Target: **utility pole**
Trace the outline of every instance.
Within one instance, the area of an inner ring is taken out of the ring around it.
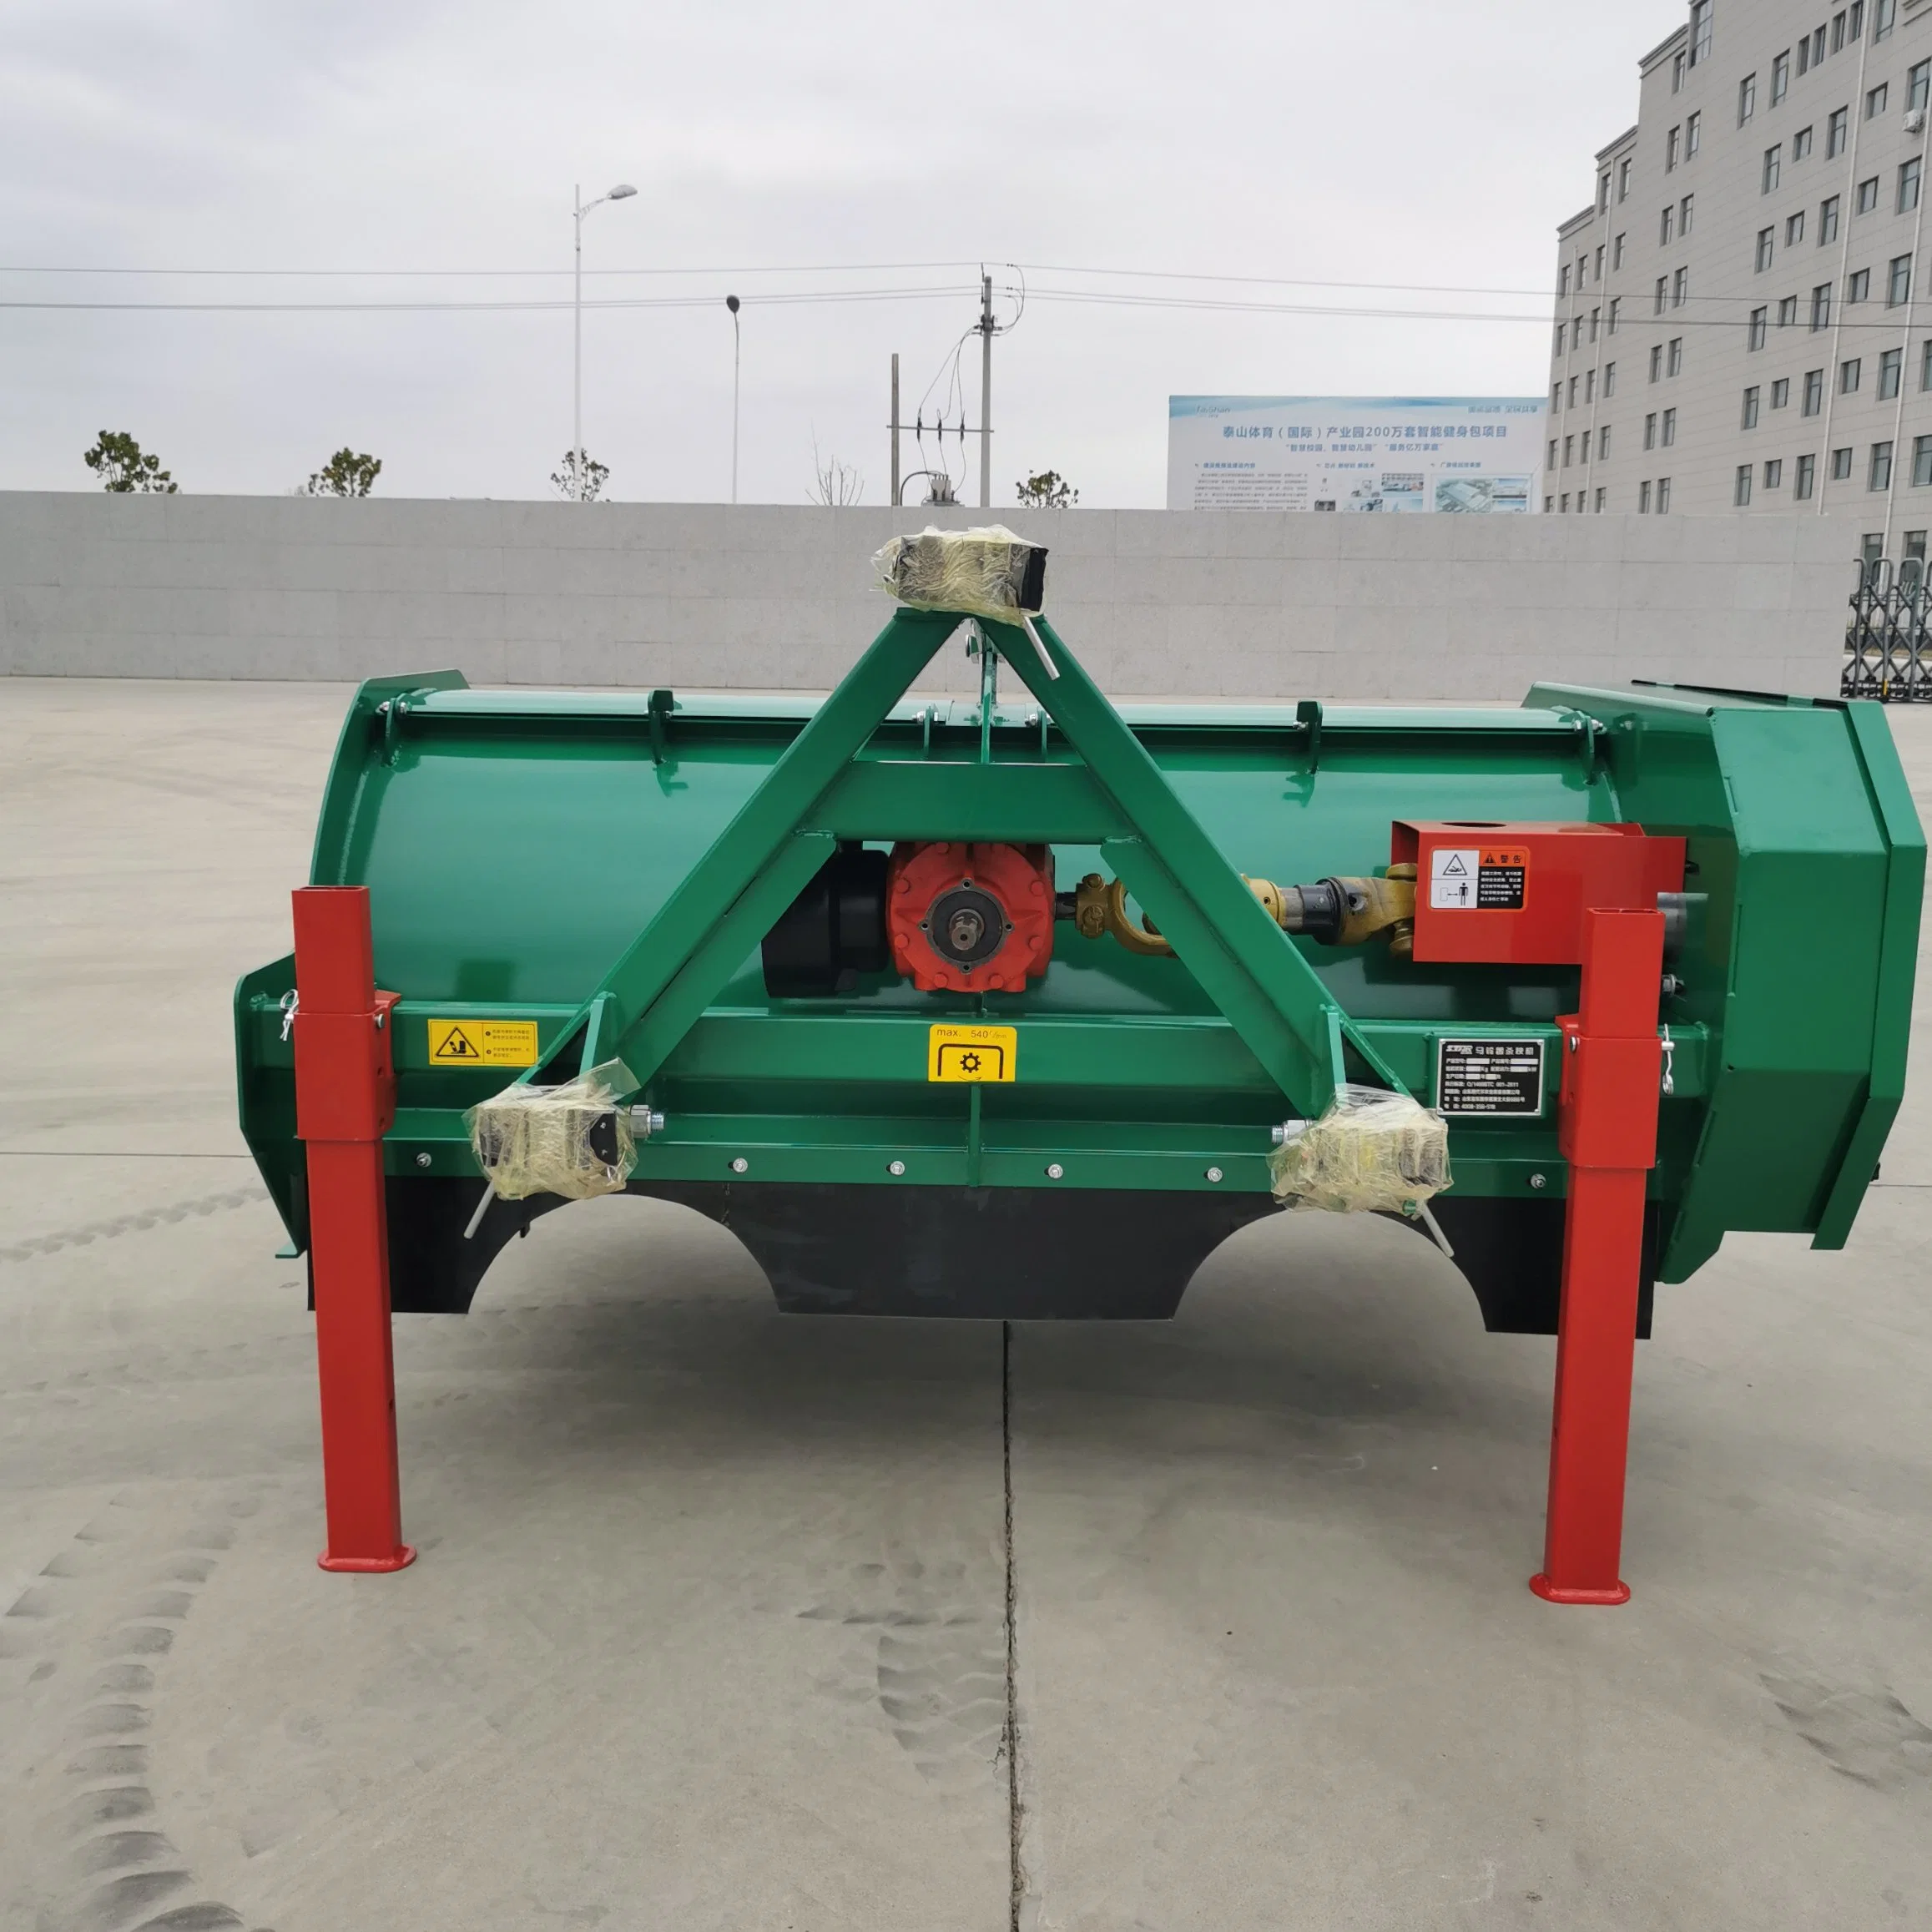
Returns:
[[[740,352],[741,346],[739,321],[740,303],[736,295],[727,295],[726,305],[732,318],[734,331],[734,380],[732,431],[731,503],[735,507],[739,499],[739,459]]]
[[[981,451],[980,487],[980,504],[982,508],[990,507],[991,478],[991,349],[995,327],[991,305],[991,277],[982,272],[982,309],[978,327],[982,338]]]
[[[895,507],[902,504],[900,430],[900,355],[894,351],[890,360],[890,502]]]

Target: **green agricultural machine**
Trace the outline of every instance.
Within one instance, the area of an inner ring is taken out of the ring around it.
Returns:
[[[352,701],[325,794],[310,878],[367,911],[358,1043],[312,997],[298,951],[245,976],[235,1000],[242,1128],[298,1251],[310,1248],[318,1315],[330,1295],[315,1143],[356,1134],[298,1120],[298,1063],[307,1026],[316,1094],[346,1053],[368,1058],[389,1307],[461,1314],[503,1244],[573,1197],[619,1190],[689,1205],[738,1236],[787,1311],[1035,1319],[1169,1317],[1204,1258],[1243,1225],[1288,1209],[1366,1208],[1404,1218],[1454,1259],[1492,1330],[1569,1334],[1601,1306],[1627,1415],[1630,1340],[1650,1331],[1654,1283],[1682,1283],[1738,1228],[1844,1245],[1902,1094],[1924,845],[1880,706],[1660,684],[1535,687],[1520,709],[1110,704],[1042,614],[1045,552],[994,531],[903,539],[880,557],[900,608],[827,699],[472,689],[453,671],[371,680]],[[981,669],[976,702],[911,696],[940,651],[965,646]],[[1587,1176],[1604,1177],[1601,1227],[1581,1225]],[[1612,1285],[1581,1284],[1592,1253]]]

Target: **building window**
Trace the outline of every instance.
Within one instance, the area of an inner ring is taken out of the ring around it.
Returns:
[[[1906,560],[1924,562],[1926,556],[1928,532],[1924,529],[1915,531],[1909,530],[1904,533],[1904,554]]]
[[[1574,435],[1566,435],[1563,440],[1562,462],[1564,467],[1571,467],[1574,459],[1574,448],[1575,438]]]
[[[1808,126],[1797,131],[1792,138],[1792,158],[1794,163],[1802,161],[1808,158],[1813,144],[1813,127]]]
[[[1552,495],[1546,495],[1543,500],[1543,511],[1545,514],[1554,513],[1556,500]]]
[[[1667,246],[1673,238],[1675,215],[1675,204],[1664,205],[1660,215],[1660,246]]]
[[[1601,309],[1592,308],[1589,315],[1590,341],[1594,345],[1599,338]]]
[[[1899,395],[1902,384],[1903,348],[1894,348],[1883,352],[1879,357],[1878,376],[1878,398],[1882,401],[1895,399]]]
[[[1761,350],[1765,346],[1768,310],[1767,306],[1759,306],[1750,312],[1748,331],[1748,349],[1753,351]]]
[[[1685,153],[1687,159],[1696,155],[1699,151],[1701,145],[1701,111],[1688,114],[1685,124]]]
[[[1874,0],[1873,28],[1873,38],[1874,43],[1889,37],[1894,28],[1895,17],[1896,0]]]
[[[1662,365],[1662,346],[1656,343],[1650,351],[1649,380],[1653,384],[1661,379]],[[1932,352],[1932,343],[1928,343],[1929,352]]]
[[[1911,256],[1908,254],[1892,258],[1888,267],[1886,305],[1890,308],[1902,305],[1907,302],[1910,293]]]
[[[1917,487],[1932,487],[1932,435],[1923,435],[1914,437],[1911,485]]]
[[[1562,384],[1560,380],[1552,385],[1551,397],[1551,408],[1552,414],[1560,412],[1562,406]]]
[[[1613,270],[1621,269],[1623,265],[1627,239],[1626,234],[1619,233],[1613,239],[1612,249],[1612,267]]]
[[[1609,203],[1611,180],[1610,174],[1607,173],[1600,178],[1597,208],[1600,212],[1606,210]]]
[[[1840,197],[1834,195],[1820,203],[1819,245],[1823,247],[1837,238],[1839,223]]]
[[[1765,150],[1761,171],[1761,192],[1768,194],[1778,189],[1781,177],[1782,147],[1781,143]]]
[[[1638,493],[1638,513],[1647,513],[1651,511],[1652,484],[1648,480],[1640,482]]]
[[[1845,149],[1848,136],[1849,108],[1842,107],[1829,114],[1827,124],[1827,159],[1835,158]]]
[[[1556,467],[1557,446],[1557,440],[1551,438],[1547,444],[1546,460],[1546,471],[1553,472]]]
[[[1673,58],[1672,72],[1672,92],[1676,93],[1682,91],[1687,68],[1687,56],[1684,51],[1679,51]]]
[[[1787,247],[1794,246],[1802,243],[1806,217],[1803,209],[1787,218],[1785,240]]]
[[[1662,411],[1660,427],[1660,446],[1669,447],[1674,445],[1677,411],[1674,407]]]
[[[1790,389],[1789,378],[1780,378],[1771,385],[1770,406],[1773,411],[1782,410],[1788,406]]]
[[[1818,416],[1823,409],[1824,371],[1822,368],[1805,372],[1803,379],[1802,414],[1807,416]]]
[[[1758,426],[1761,391],[1758,386],[1752,386],[1743,389],[1741,414],[1741,428],[1748,431]]]
[[[1673,171],[1679,161],[1681,152],[1682,130],[1681,126],[1672,126],[1667,132],[1666,142],[1665,172]]]
[[[1790,55],[1788,50],[1776,56],[1773,65],[1770,98],[1773,106],[1782,103],[1788,94],[1790,73]]]
[[[1796,44],[1797,56],[1797,72],[1801,77],[1808,71],[1811,63],[1810,41],[1808,35],[1799,38]]]
[[[1643,447],[1647,451],[1656,446],[1657,417],[1656,412],[1650,412],[1645,416],[1643,438]]]
[[[1871,446],[1868,470],[1868,490],[1871,492],[1884,492],[1890,488],[1893,452],[1893,443],[1889,441],[1875,442]]]
[[[1604,276],[1606,247],[1600,244],[1595,250],[1594,261],[1594,276],[1596,280],[1601,283]]]
[[[1864,302],[1869,299],[1870,272],[1868,269],[1854,271],[1848,280],[1846,300],[1849,305]]]
[[[1713,43],[1713,0],[1692,0],[1689,23],[1689,58],[1691,65],[1694,66],[1710,58]]]
[[[1898,173],[1896,196],[1896,212],[1903,214],[1917,207],[1920,194],[1923,158],[1914,157],[1900,164]]]
[[[1617,364],[1613,360],[1603,365],[1602,382],[1602,395],[1605,401],[1610,400],[1615,394]]]
[[[1666,357],[1666,376],[1673,377],[1680,374],[1682,366],[1684,338],[1679,336],[1670,340],[1667,346]]]
[[[1692,233],[1694,207],[1694,194],[1687,194],[1682,198],[1679,206],[1678,224],[1680,235],[1687,237]]]
[[[1597,375],[1596,370],[1592,368],[1585,373],[1584,400],[1586,404],[1594,401]]]
[[[1833,450],[1831,453],[1831,463],[1830,474],[1833,480],[1844,481],[1850,478],[1852,472],[1854,450],[1850,446]]]
[[[1662,477],[1657,481],[1655,502],[1657,512],[1661,514],[1667,512],[1670,506],[1671,487],[1671,478]]]
[[[1607,507],[1607,488],[1600,487],[1595,492],[1594,512],[1598,514],[1603,513]]]
[[[1568,492],[1564,492],[1560,498],[1560,513],[1568,513],[1570,507],[1570,497]]]
[[[1752,118],[1755,111],[1757,90],[1757,78],[1754,72],[1745,77],[1739,83],[1738,115],[1738,124],[1742,126]]]
[[[1885,112],[1889,93],[1889,84],[1882,83],[1867,91],[1864,98],[1864,117],[1868,121]]]
[[[1765,272],[1772,264],[1774,258],[1774,227],[1768,226],[1758,231],[1754,256],[1754,272],[1760,273]]]
[[[1862,371],[1862,359],[1854,357],[1842,361],[1839,369],[1839,394],[1845,395],[1855,393],[1860,387]]]
[[[1568,406],[1573,410],[1577,403],[1580,377],[1573,375],[1568,380]]]
[[[1669,278],[1660,275],[1656,280],[1654,290],[1654,312],[1660,316],[1665,310]]]
[[[1734,479],[1733,500],[1734,507],[1747,507],[1751,503],[1753,472],[1753,466],[1748,462],[1737,467]]]
[[[1798,314],[1798,298],[1794,295],[1780,299],[1778,309],[1777,324],[1779,328],[1796,325]]]
[[[1854,0],[1849,14],[1848,41],[1855,44],[1861,37],[1864,8],[1864,0]]]
[[[1683,305],[1687,295],[1687,267],[1681,267],[1674,272],[1672,280],[1672,307],[1680,307]]]
[[[1606,320],[1607,332],[1613,335],[1620,327],[1621,297],[1613,297],[1609,303]]]
[[[1601,462],[1607,459],[1610,454],[1611,439],[1611,426],[1607,424],[1600,426],[1598,436],[1597,460]]]
[[[1796,500],[1808,500],[1813,494],[1816,471],[1816,457],[1808,453],[1797,458],[1794,475],[1793,496]]]
[[[1840,10],[1834,18],[1831,23],[1832,32],[1831,51],[1834,53],[1844,48],[1845,37],[1846,15],[1844,10]]]
[[[1932,98],[1932,58],[1914,65],[1908,72],[1905,105],[1908,111],[1926,108]]]
[[[1783,459],[1771,459],[1766,461],[1763,467],[1763,487],[1768,491],[1773,491],[1782,487],[1783,474]]]
[[[1570,265],[1566,262],[1560,268],[1558,295],[1560,299],[1566,297],[1570,292]]]
[[[1872,211],[1877,207],[1879,200],[1879,177],[1874,176],[1858,183],[1855,193],[1855,213],[1861,215]]]
[[[1617,198],[1620,202],[1627,199],[1630,189],[1632,165],[1632,159],[1625,158],[1620,161],[1617,170],[1618,185]]]
[[[1810,317],[1810,327],[1814,331],[1823,330],[1830,325],[1833,286],[1829,282],[1816,285],[1812,292]]]

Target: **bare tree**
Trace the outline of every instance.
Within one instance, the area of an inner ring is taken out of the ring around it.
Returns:
[[[813,440],[814,463],[814,482],[807,492],[811,501],[829,507],[845,507],[858,503],[862,499],[865,485],[863,477],[854,467],[841,462],[834,455],[821,457],[815,433]]]

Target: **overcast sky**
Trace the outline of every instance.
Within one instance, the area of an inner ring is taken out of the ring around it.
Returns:
[[[729,494],[732,346],[726,293],[744,300],[740,497],[805,501],[817,448],[855,467],[869,502],[886,500],[888,356],[900,351],[907,411],[941,401],[985,260],[1003,291],[1027,282],[1026,312],[994,347],[994,503],[1033,468],[1057,467],[1093,506],[1161,504],[1169,393],[1537,394],[1543,386],[1554,225],[1590,199],[1592,154],[1635,119],[1637,58],[1683,20],[1684,0],[1394,0],[1142,5],[1138,0],[975,0],[946,8],[861,3],[411,3],[411,0],[6,0],[0,27],[0,296],[9,302],[561,303],[556,309],[210,312],[0,309],[0,488],[89,488],[80,454],[102,428],[131,431],[191,492],[282,492],[346,443],[381,457],[381,495],[542,497],[570,438],[572,183],[639,189],[585,220],[586,300],[701,298],[701,305],[588,308],[583,322],[585,441],[618,498],[723,500]],[[1533,313],[1530,323],[1388,319],[1072,300],[1080,292],[1308,306]],[[31,270],[385,270],[371,276],[22,273]],[[773,297],[864,290],[940,292],[832,303]],[[977,424],[977,341],[960,364],[970,421]],[[1283,279],[1284,285],[1154,279],[1150,275]]]

